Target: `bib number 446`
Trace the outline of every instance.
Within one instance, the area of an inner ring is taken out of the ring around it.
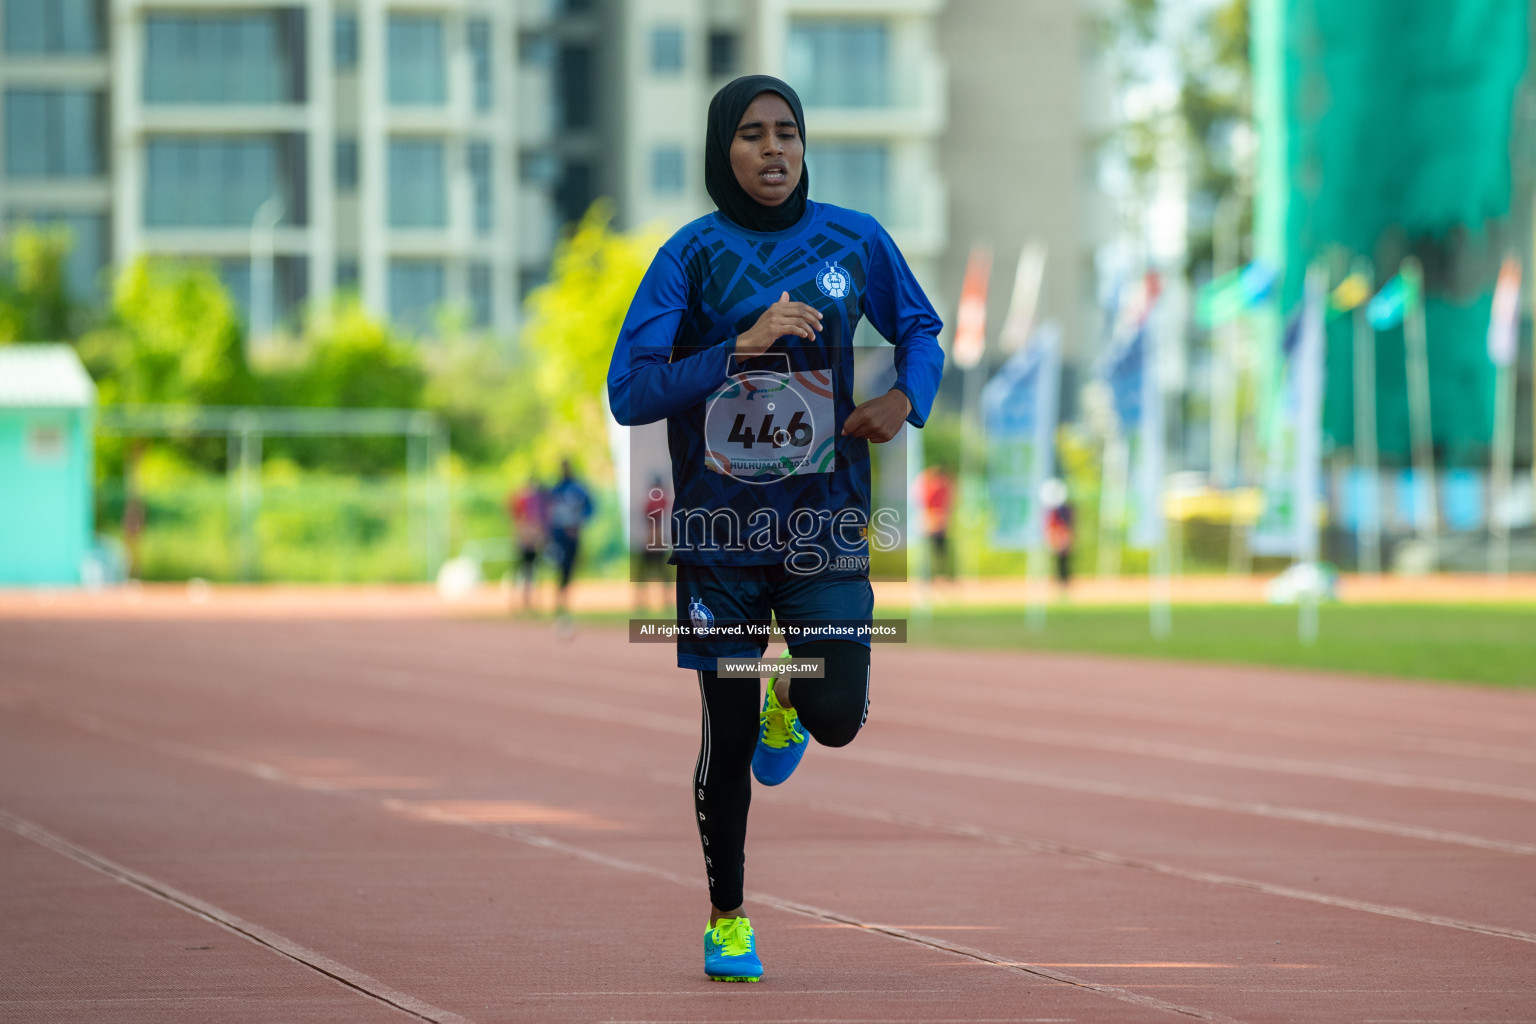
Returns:
[[[797,410],[784,425],[775,426],[773,413],[765,414],[757,425],[755,435],[746,413],[737,413],[726,440],[740,445],[745,449],[751,449],[754,444],[767,445],[772,448],[793,447],[806,447],[812,441],[813,433],[803,410]]]

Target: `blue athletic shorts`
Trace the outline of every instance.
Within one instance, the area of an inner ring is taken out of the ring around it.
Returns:
[[[742,624],[743,633],[706,639],[678,638],[677,666],[714,672],[717,658],[755,658],[764,655],[769,640],[763,631],[775,616],[782,627],[794,627],[791,644],[828,639],[843,639],[869,646],[868,632],[873,614],[873,594],[867,573],[841,571],[810,575],[795,574],[781,565],[757,566],[707,566],[677,565],[676,605],[679,626],[707,623],[718,628]]]

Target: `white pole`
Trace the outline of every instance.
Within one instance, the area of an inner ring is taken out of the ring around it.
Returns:
[[[1410,296],[1416,300],[1405,312],[1403,323],[1414,472],[1419,498],[1417,505],[1419,535],[1430,551],[1429,567],[1432,572],[1438,567],[1439,515],[1432,442],[1432,416],[1428,369],[1425,315],[1426,299],[1421,268],[1417,258],[1410,257],[1405,260],[1401,271]]]
[[[1509,574],[1509,522],[1508,509],[1513,470],[1514,414],[1515,384],[1512,364],[1504,363],[1496,367],[1493,450],[1492,457],[1490,527],[1492,543],[1490,547],[1490,572],[1501,579]]]
[[[284,215],[284,203],[278,196],[272,195],[259,206],[252,219],[250,242],[250,296],[248,349],[252,349],[270,339],[274,328],[274,258],[276,225]]]
[[[1317,520],[1321,466],[1322,377],[1325,345],[1323,304],[1326,292],[1326,272],[1317,264],[1308,269],[1298,345],[1294,358],[1295,390],[1297,397],[1297,422],[1295,426],[1294,492],[1297,565],[1310,568],[1314,575],[1318,573],[1319,544]],[[1298,635],[1304,645],[1316,643],[1318,628],[1318,595],[1316,586],[1309,583],[1302,586],[1298,600]]]
[[[1375,400],[1376,384],[1375,355],[1375,333],[1369,322],[1366,303],[1362,302],[1353,309],[1353,359],[1356,467],[1364,481],[1356,529],[1357,559],[1361,572],[1379,576],[1381,569],[1381,500]],[[1354,262],[1353,272],[1372,281],[1374,272],[1369,260],[1362,258]]]

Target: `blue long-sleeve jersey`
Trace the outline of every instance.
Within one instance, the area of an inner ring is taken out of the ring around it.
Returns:
[[[942,375],[943,357],[936,339],[943,325],[891,238],[873,217],[835,206],[811,202],[795,227],[776,233],[747,232],[715,212],[688,224],[662,246],[641,283],[617,341],[608,376],[609,405],[620,424],[639,425],[666,418],[674,481],[673,562],[710,565],[772,565],[815,547],[834,557],[867,555],[870,479],[867,441],[840,435],[853,407],[853,333],[862,317],[895,346],[896,382],[913,407],[906,421],[918,428],[926,421]],[[783,293],[822,312],[822,330],[815,340],[783,336],[762,356],[739,364],[733,344]]]

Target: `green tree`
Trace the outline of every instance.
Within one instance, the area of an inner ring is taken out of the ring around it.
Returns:
[[[600,199],[558,248],[553,262],[551,280],[528,297],[528,322],[522,333],[522,344],[532,364],[534,389],[545,413],[545,425],[531,449],[535,469],[547,473],[568,455],[589,474],[600,476],[610,473],[604,393],[607,368],[626,312],[660,240],[649,233],[623,234],[611,230],[612,206]]]
[[[65,268],[71,245],[69,233],[61,228],[47,229],[24,225],[13,230],[4,273],[0,278],[0,344],[22,341],[55,341],[72,340],[75,330],[75,309],[66,285]]]
[[[355,298],[344,298],[329,309],[311,315],[307,324],[303,357],[297,366],[271,374],[264,390],[268,404],[350,408],[413,408],[419,406],[426,377],[417,349],[394,335],[386,325],[369,314]]]
[[[114,291],[111,323],[86,335],[80,342],[81,353],[98,382],[103,403],[144,404],[243,404],[253,396],[253,382],[244,358],[242,328],[235,306],[213,270],[205,266],[141,257],[120,275]]]

